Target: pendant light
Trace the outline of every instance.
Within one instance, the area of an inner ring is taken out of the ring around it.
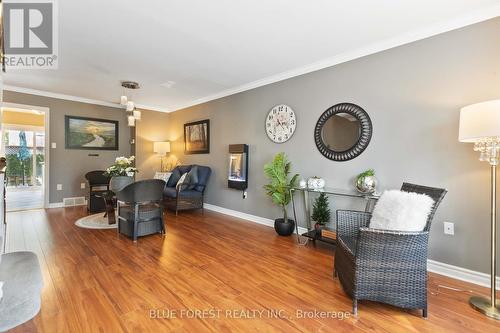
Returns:
[[[128,117],[127,115],[128,125],[130,127],[134,127],[135,125],[135,119],[133,115],[129,115]]]
[[[133,112],[135,107],[134,102],[130,101],[129,100],[126,104],[126,111],[129,112]]]
[[[135,103],[131,100],[125,94],[120,97],[120,104],[125,107],[127,114],[127,122],[129,127],[134,127],[137,120],[141,120],[141,112],[135,109]],[[137,82],[129,81],[122,81],[121,86],[126,89],[135,90],[141,88]]]
[[[141,120],[141,111],[135,110],[133,112],[133,116],[135,119],[136,120]]]
[[[127,96],[123,95],[122,95],[120,99],[120,103],[122,106],[126,106],[128,101],[128,100]]]

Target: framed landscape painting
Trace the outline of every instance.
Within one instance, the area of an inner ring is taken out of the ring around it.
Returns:
[[[189,123],[184,124],[184,132],[185,154],[205,154],[210,152],[210,134],[209,119],[205,120]]]
[[[118,150],[118,121],[83,117],[69,116],[65,115],[65,145],[67,149],[80,149],[103,150]]]

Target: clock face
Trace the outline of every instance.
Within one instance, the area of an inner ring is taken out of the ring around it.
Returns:
[[[282,104],[276,106],[271,109],[267,116],[266,121],[266,128],[265,128],[267,136],[275,143],[283,143],[287,141],[291,138],[295,131],[296,127],[296,117],[294,111],[287,105]]]

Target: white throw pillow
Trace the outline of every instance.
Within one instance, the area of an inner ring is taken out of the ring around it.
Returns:
[[[167,183],[169,179],[172,174],[171,172],[156,172],[154,176],[154,179],[160,179]]]
[[[406,231],[422,231],[425,227],[429,215],[434,203],[433,199],[427,195],[396,190],[389,190],[384,192],[378,201],[374,209],[370,223],[370,228],[387,230]]]
[[[188,173],[184,173],[180,178],[176,185],[176,188],[180,188],[178,187],[181,186],[184,182],[186,178]]]

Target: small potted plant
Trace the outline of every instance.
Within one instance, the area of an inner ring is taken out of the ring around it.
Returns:
[[[264,170],[267,177],[270,181],[270,183],[264,186],[267,194],[271,197],[272,201],[282,209],[283,213],[283,218],[275,219],[275,223],[274,226],[277,233],[282,236],[288,236],[292,234],[295,226],[295,221],[288,218],[287,207],[291,199],[290,188],[295,187],[299,175],[297,174],[290,178],[291,163],[287,159],[286,155],[283,153],[279,153],[274,158],[272,162],[265,165]]]
[[[104,175],[111,177],[110,184],[110,190],[115,193],[116,193],[122,189],[127,185],[133,182],[134,175],[138,172],[137,168],[133,167],[134,155],[129,157],[117,157],[114,164],[107,168]]]
[[[314,226],[317,234],[320,234],[325,224],[329,222],[331,217],[331,212],[329,206],[327,195],[325,193],[321,193],[316,199],[313,205],[312,220],[316,222]]]
[[[376,192],[376,189],[378,182],[377,178],[375,177],[375,173],[374,169],[369,169],[364,172],[359,174],[356,178],[355,184],[356,188],[360,193],[367,194]]]

